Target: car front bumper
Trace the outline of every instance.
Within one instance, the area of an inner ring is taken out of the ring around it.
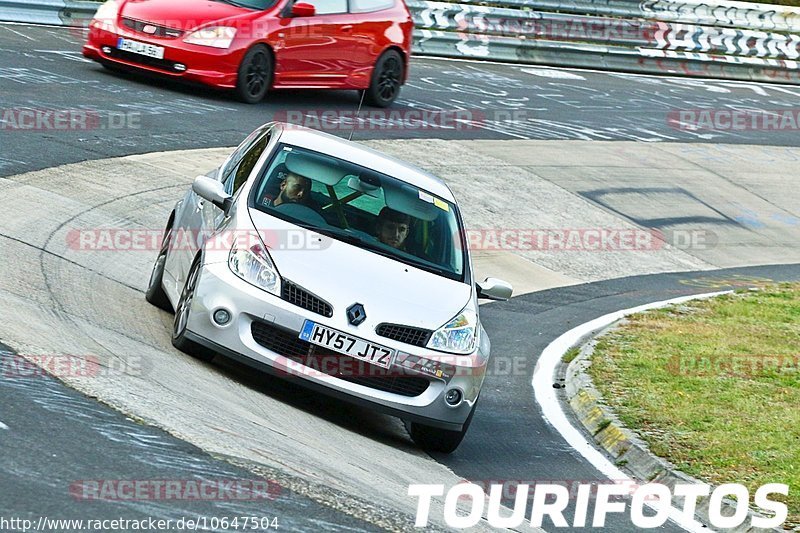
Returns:
[[[438,364],[447,371],[443,376],[403,368],[403,376],[396,379],[425,379],[430,383],[421,394],[411,396],[369,386],[329,374],[314,365],[308,366],[303,361],[269,349],[257,341],[253,334],[254,323],[288,334],[290,338],[297,338],[306,319],[341,330],[340,326],[325,317],[302,308],[253,286],[233,274],[226,263],[204,264],[197,285],[187,328],[187,338],[229,357],[278,376],[293,380],[324,393],[333,396],[408,420],[449,430],[460,430],[472,410],[485,377],[487,357],[480,353],[456,358],[397,342],[366,331],[357,333],[361,338],[398,350],[398,355],[391,369],[394,373],[402,369],[397,361],[408,355]],[[445,402],[444,394],[452,388],[459,388],[464,398],[458,406],[452,407]],[[211,316],[221,307],[231,312],[231,320],[223,326],[216,324]],[[351,360],[345,354],[337,357]],[[459,366],[454,361],[465,363]]]
[[[238,66],[244,54],[243,50],[220,49],[184,43],[181,38],[172,39],[154,38],[140,34],[119,26],[101,28],[90,26],[88,38],[82,50],[83,56],[96,61],[195,83],[199,83],[223,89],[231,89],[236,86]],[[117,48],[120,37],[165,48],[163,60],[122,51]],[[175,65],[184,65],[180,70]]]

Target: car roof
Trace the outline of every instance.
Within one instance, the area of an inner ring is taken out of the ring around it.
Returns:
[[[455,199],[451,191],[441,179],[417,167],[353,141],[346,140],[327,133],[292,124],[276,123],[281,130],[280,142],[302,147],[351,162],[364,167],[383,173],[412,185],[435,195],[445,200],[455,203]]]

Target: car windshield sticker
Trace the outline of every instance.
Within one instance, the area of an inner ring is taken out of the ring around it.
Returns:
[[[437,198],[434,198],[433,202],[435,206],[445,211],[449,211],[449,205],[445,202],[444,201]]]

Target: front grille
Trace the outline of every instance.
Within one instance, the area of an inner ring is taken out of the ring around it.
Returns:
[[[175,63],[167,60],[154,58],[117,49],[118,48],[111,48],[110,57],[120,59],[128,62],[141,64],[160,69],[165,71],[176,72]]]
[[[332,306],[323,300],[288,280],[283,280],[282,293],[282,298],[287,301],[297,306],[310,311],[330,318],[333,314]]]
[[[407,326],[383,323],[376,327],[376,333],[381,336],[386,337],[404,343],[420,347],[425,347],[433,333],[431,330]]]
[[[132,30],[145,35],[166,38],[177,38],[183,36],[183,31],[178,29],[172,28],[157,24],[141,21],[134,19],[123,17],[122,20],[122,25]],[[144,29],[147,26],[154,28],[154,31],[149,32],[145,32]]]
[[[251,327],[251,332],[254,339],[257,343],[276,353],[290,358],[308,355],[310,349],[313,345],[300,339],[297,334],[262,322],[254,321]]]
[[[428,379],[414,375],[410,375],[401,369],[385,369],[345,355],[337,353],[299,339],[297,334],[262,322],[254,321],[251,326],[251,333],[257,343],[272,351],[320,372],[373,389],[409,397],[418,396],[426,391],[430,383]]]

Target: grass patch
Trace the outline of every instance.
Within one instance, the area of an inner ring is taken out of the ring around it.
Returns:
[[[715,484],[734,482],[747,485],[752,497],[756,488],[766,483],[787,483],[790,488],[788,499],[789,522],[800,525],[800,284],[784,284],[756,292],[739,293],[630,316],[626,324],[598,340],[589,371],[596,386],[624,424],[638,432],[654,453],[671,461],[682,471]]]
[[[580,353],[580,348],[574,347],[565,352],[562,357],[562,361],[567,364],[571,363]]]

